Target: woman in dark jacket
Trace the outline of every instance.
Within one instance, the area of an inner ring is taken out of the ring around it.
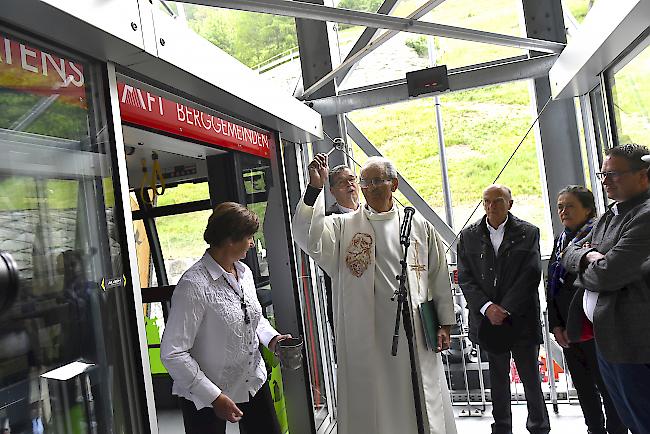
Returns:
[[[583,186],[568,186],[559,192],[557,202],[557,211],[565,229],[555,240],[554,248],[549,263],[547,293],[549,324],[557,342],[562,347],[571,377],[575,387],[589,433],[598,434],[614,434],[627,433],[627,429],[621,421],[605,387],[598,367],[591,323],[584,317],[582,321],[583,327],[579,333],[580,341],[569,342],[566,328],[569,308],[577,289],[572,285],[577,276],[566,271],[560,263],[561,254],[570,243],[578,242],[590,233],[595,219],[596,211],[593,194]],[[604,416],[601,403],[601,395],[605,410]],[[573,302],[582,304],[582,299]]]

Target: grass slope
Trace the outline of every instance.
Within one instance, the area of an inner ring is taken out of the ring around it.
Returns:
[[[533,119],[527,82],[516,82],[445,95],[441,99],[450,183],[453,197],[456,229],[462,226],[479,199],[484,186],[491,183],[529,126]],[[350,113],[350,118],[384,154],[395,162],[399,170],[431,205],[442,214],[443,198],[434,102],[432,98],[428,98]],[[424,19],[434,22],[520,36],[524,35],[521,19],[521,8],[519,0],[499,0],[487,1],[447,0]],[[499,181],[510,186],[516,196],[515,213],[543,227],[546,226],[537,158],[534,138],[531,133]],[[182,221],[170,218],[158,219],[159,231],[166,257],[181,257],[199,255],[205,245],[200,238],[207,215],[188,216]],[[512,48],[447,39],[437,39],[438,62],[452,68],[522,54],[522,50]],[[196,200],[207,197],[204,187],[190,185],[175,187],[177,191],[159,198],[160,205],[169,202]],[[363,29],[353,26],[340,32],[339,39],[343,45],[353,43]],[[402,0],[395,14],[405,16],[422,4],[423,0]],[[580,21],[587,9],[588,0],[566,0]],[[548,245],[553,236],[548,229],[543,229],[543,243]],[[365,159],[357,149],[360,162]]]

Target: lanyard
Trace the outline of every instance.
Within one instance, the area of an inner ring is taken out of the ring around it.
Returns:
[[[245,301],[243,288],[240,285],[241,295],[239,294],[231,284],[225,275],[224,274],[224,278],[227,284],[238,297],[240,300],[240,306],[243,312],[244,316],[244,323],[246,324],[250,324],[250,320]]]

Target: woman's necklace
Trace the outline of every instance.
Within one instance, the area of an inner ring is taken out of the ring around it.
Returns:
[[[240,284],[241,296],[234,288],[229,281],[225,275],[224,277],[225,281],[235,294],[240,300],[240,305],[244,315],[244,324],[250,324],[250,320],[247,309],[247,305],[245,301],[244,291]],[[235,267],[233,267],[235,277],[238,279]]]

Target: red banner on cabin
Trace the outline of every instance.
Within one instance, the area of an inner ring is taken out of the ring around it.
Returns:
[[[85,109],[86,105],[84,70],[80,63],[37,48],[29,44],[17,41],[6,35],[0,34],[0,88],[8,89],[19,92],[38,95],[44,97],[54,96],[67,103],[80,106]]]
[[[264,132],[240,125],[177,102],[175,102],[125,83],[118,82],[118,92],[120,104],[121,116],[123,121],[153,129],[163,131],[185,137],[267,158],[270,156],[270,144],[274,142],[272,135],[268,132]]]

